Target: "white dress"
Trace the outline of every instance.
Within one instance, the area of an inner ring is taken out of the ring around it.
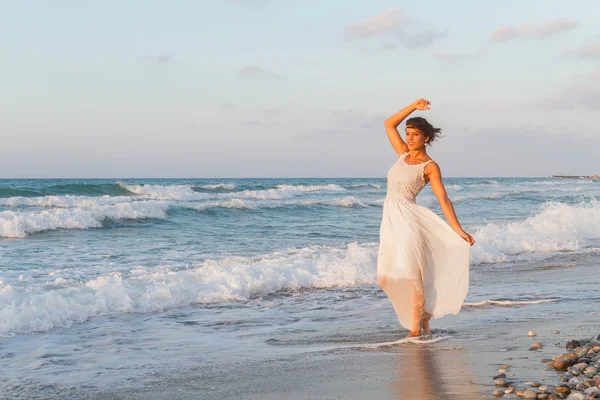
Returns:
[[[470,245],[463,239],[443,220],[430,210],[415,203],[416,196],[426,184],[423,173],[425,167],[430,161],[419,164],[409,164],[404,160],[409,153],[403,153],[390,169],[387,176],[387,194],[384,202],[380,236],[377,270],[378,277],[385,277],[386,282],[383,288],[393,305],[400,324],[409,330],[413,321],[413,310],[420,307],[437,318],[449,313],[456,314],[460,311],[468,290],[469,282],[469,257]],[[424,295],[424,304],[415,297],[413,288]]]

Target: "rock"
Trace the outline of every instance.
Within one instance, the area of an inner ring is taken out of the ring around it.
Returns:
[[[569,394],[570,392],[570,388],[566,385],[560,385],[556,387],[556,392],[558,393]]]
[[[508,387],[504,392],[506,394],[511,394],[515,393],[515,388],[511,386],[512,387]]]
[[[577,369],[580,372],[588,367],[588,364],[586,363],[578,363],[572,366],[573,369]]]
[[[589,374],[587,373],[592,373],[594,375],[598,372],[597,368],[593,367],[587,367],[584,371],[584,373]]]
[[[577,390],[582,392],[586,390],[587,388],[588,390],[587,386],[586,386],[581,383],[579,383],[578,385],[577,383],[576,390]]]
[[[576,354],[578,358],[580,358],[585,357],[588,351],[588,349],[587,348],[583,348],[578,350],[577,350]]]
[[[596,355],[596,351],[595,353],[591,348],[586,354],[586,357],[590,358],[590,359],[594,357]]]
[[[546,393],[540,393],[537,395],[537,399],[540,400],[546,400],[548,399],[550,395]]]
[[[493,396],[498,397],[503,397],[505,393],[504,392],[504,391],[500,389],[497,389],[492,392],[492,394]]]
[[[504,379],[495,379],[494,381],[494,385],[502,387],[502,386],[506,386],[506,380]]]
[[[585,394],[597,393],[600,394],[600,388],[594,387],[590,387],[585,390],[584,391]]]
[[[571,340],[566,343],[566,349],[569,350],[576,348],[580,346],[580,342],[577,340]]]
[[[509,365],[503,365],[502,364],[501,369],[507,370],[511,368]]]
[[[574,393],[568,396],[570,397],[567,397],[567,400],[585,400],[585,395],[584,395],[580,393]]]
[[[532,337],[537,336],[535,332],[533,331],[529,331],[527,335],[530,337]]]
[[[517,389],[516,392],[516,396],[519,397],[524,397],[524,395],[525,389]]]
[[[501,379],[505,379],[506,378],[506,374],[502,373],[498,375],[497,374],[494,378],[493,376],[493,380]]]
[[[556,334],[560,334],[560,331],[558,330],[556,330],[552,333]]]
[[[589,388],[594,387],[596,386],[595,381],[591,379],[585,379],[582,383]]]
[[[503,374],[501,373],[506,373],[507,371],[506,369],[502,369],[502,368],[498,370],[498,373]]]
[[[537,350],[543,347],[542,343],[540,342],[536,342],[532,344],[529,350]]]
[[[530,389],[528,389],[524,391],[523,396],[526,399],[533,400],[537,398],[538,393],[536,390]]]
[[[592,350],[596,353],[600,353],[600,345],[596,345],[592,347]]]

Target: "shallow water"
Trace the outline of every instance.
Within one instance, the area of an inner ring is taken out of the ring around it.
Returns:
[[[153,378],[213,364],[225,371],[238,363],[313,353],[366,351],[355,348],[396,341],[404,336],[387,299],[376,285],[375,274],[379,222],[386,185],[383,179],[240,179],[236,180],[0,180],[0,387],[13,394],[25,387],[42,390],[49,396],[72,387],[92,391],[137,387],[151,383]],[[600,183],[588,179],[445,179],[460,222],[478,241],[472,249],[471,287],[462,314],[433,321],[433,326],[447,329],[449,338],[434,346],[472,340],[492,347],[501,345],[489,338],[512,334],[511,326],[569,320],[574,311],[582,315],[598,314],[597,260],[600,250]],[[440,212],[428,187],[418,197],[418,203]]]

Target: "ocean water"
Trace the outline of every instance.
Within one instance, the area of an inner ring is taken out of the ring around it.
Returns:
[[[118,389],[150,384],[153,378],[200,368],[225,368],[239,362],[366,343],[395,341],[403,336],[387,299],[375,283],[379,227],[385,190],[385,179],[330,179],[216,179],[0,180],[0,388],[15,397],[43,389],[46,396],[59,398],[64,391]],[[471,285],[463,313],[433,321],[433,326],[448,327],[459,336],[478,335],[476,326],[501,321],[567,315],[575,309],[597,310],[600,293],[592,276],[597,276],[600,245],[600,182],[587,179],[520,178],[445,178],[445,184],[462,226],[477,239],[471,251]],[[418,196],[417,203],[443,214],[428,186]]]

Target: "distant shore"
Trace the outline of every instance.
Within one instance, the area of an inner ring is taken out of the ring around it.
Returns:
[[[558,175],[552,175],[552,178],[579,178],[596,179],[600,179],[600,175],[595,174],[597,175],[583,176],[576,176]]]

